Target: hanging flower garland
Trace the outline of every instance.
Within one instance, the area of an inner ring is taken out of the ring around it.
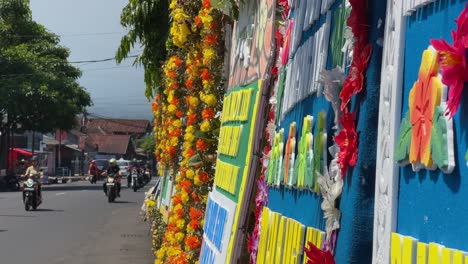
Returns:
[[[176,150],[176,158],[183,157],[180,162],[176,161],[173,166],[178,168],[178,174],[175,180],[175,193],[172,199],[172,209],[169,213],[169,219],[162,246],[156,253],[157,258],[155,263],[193,263],[197,262],[200,250],[203,232],[202,228],[208,192],[211,188],[214,175],[214,166],[219,124],[219,112],[222,106],[222,75],[224,47],[222,43],[223,39],[222,30],[220,22],[222,17],[219,11],[212,9],[209,0],[185,2],[173,0],[170,4],[172,21],[170,35],[172,43],[180,50],[181,55],[169,59],[164,68],[166,79],[164,94],[167,98],[166,112],[172,113],[179,119],[166,121],[162,116],[162,123],[167,123],[167,127],[161,128],[169,135],[181,137],[183,141],[180,148]],[[177,141],[170,136],[165,145],[172,147]],[[184,60],[181,65],[186,67],[177,68],[183,56]],[[171,158],[171,153],[160,154],[163,158],[167,155]],[[160,135],[165,136],[163,131]]]

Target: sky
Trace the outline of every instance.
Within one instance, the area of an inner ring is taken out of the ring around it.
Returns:
[[[33,19],[45,26],[48,30],[61,36],[61,44],[71,50],[69,61],[86,61],[113,58],[120,42],[120,38],[124,35],[125,30],[120,24],[120,13],[129,0],[30,0]],[[89,114],[103,117],[151,119],[152,115],[150,104],[144,95],[145,86],[144,81],[144,72],[142,67],[132,67],[133,59],[128,59],[118,66],[115,61],[84,64],[75,64],[84,72],[79,82],[91,95],[94,105],[88,109]],[[131,54],[137,54],[143,48],[136,46]]]

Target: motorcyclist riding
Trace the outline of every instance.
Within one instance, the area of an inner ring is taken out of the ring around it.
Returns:
[[[33,156],[31,159],[31,165],[27,168],[25,173],[22,176],[27,179],[28,178],[32,178],[38,185],[38,193],[39,197],[43,197],[41,195],[41,186],[40,179],[42,178],[42,174],[40,169],[38,165],[38,158],[37,156]]]
[[[114,174],[116,175],[115,178],[117,189],[117,196],[120,197],[121,181],[122,174],[121,174],[119,166],[117,164],[116,159],[112,158],[109,162],[109,166],[106,171],[104,171],[102,175],[105,176],[109,175],[110,174]],[[104,192],[106,193],[107,191],[106,180],[103,185]]]
[[[92,177],[91,179],[91,183],[96,183],[97,180],[99,176],[99,171],[97,166],[95,160],[92,160],[91,162],[88,170],[88,174]]]
[[[132,177],[132,173],[133,169],[136,169],[138,174],[139,172],[140,174],[140,168],[139,168],[137,160],[134,158],[131,162],[130,167],[129,165],[128,171],[129,173],[127,178],[128,184],[129,187],[131,185]]]

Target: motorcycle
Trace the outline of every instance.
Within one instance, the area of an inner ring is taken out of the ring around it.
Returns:
[[[147,168],[144,173],[144,176],[145,184],[147,184],[151,181],[151,177],[150,170]]]
[[[138,191],[137,190],[140,185],[139,177],[139,173],[138,173],[137,169],[133,169],[131,173],[132,183],[132,187],[134,192]]]
[[[25,206],[25,210],[28,211],[32,208],[34,210],[36,210],[38,206],[42,203],[42,197],[41,197],[38,183],[34,180],[34,179],[30,178],[24,182],[23,189],[23,201]]]
[[[12,191],[19,191],[20,189],[20,185],[19,181],[17,177],[13,175],[7,175],[9,176],[1,177],[0,178],[0,188],[1,190]]]
[[[112,174],[106,178],[106,194],[108,198],[108,201],[109,203],[114,202],[117,196],[117,188],[116,175]]]

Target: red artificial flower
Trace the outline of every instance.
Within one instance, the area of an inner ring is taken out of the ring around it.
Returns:
[[[361,52],[356,45],[354,49],[353,60],[351,65],[350,70],[348,75],[343,83],[343,87],[340,93],[341,105],[341,112],[345,109],[351,98],[354,94],[358,93],[363,89],[364,81],[364,72],[366,71],[372,52],[372,46],[368,43]]]
[[[451,45],[444,40],[431,40],[431,43],[439,53],[438,57],[442,73],[442,82],[449,87],[447,102],[447,111],[451,118],[456,114],[461,100],[462,92],[466,81],[468,81],[468,70],[466,50],[468,47],[468,3],[456,21],[457,25],[457,30],[452,32],[453,45]]]
[[[198,139],[196,143],[196,146],[198,150],[203,151],[207,149],[208,148],[208,144],[203,140],[202,139]]]
[[[199,221],[197,220],[192,220],[189,222],[189,226],[195,230],[198,229],[199,225]]]
[[[168,153],[171,158],[174,158],[176,155],[177,150],[174,146],[170,146],[168,149]]]
[[[215,115],[215,112],[213,108],[207,108],[202,111],[202,117],[204,120],[208,120],[212,119]]]
[[[304,246],[304,252],[307,257],[307,264],[335,264],[335,262],[333,256],[330,251],[323,251],[315,246],[312,242],[308,242],[308,248]]]
[[[341,176],[344,177],[348,166],[355,166],[357,161],[358,153],[358,136],[355,129],[355,124],[354,115],[346,111],[343,115],[340,121],[342,129],[339,133],[335,138],[335,142],[336,142],[340,149],[338,156],[338,164],[340,164],[341,172]]]

